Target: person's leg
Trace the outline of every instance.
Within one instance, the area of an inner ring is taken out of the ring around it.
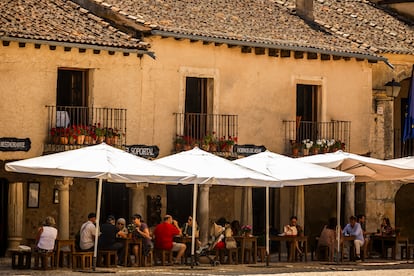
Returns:
[[[172,251],[177,252],[176,260],[175,263],[180,263],[181,257],[183,257],[184,254],[186,249],[186,245],[182,243],[175,243],[174,241]]]
[[[356,257],[358,259],[360,259],[360,250],[362,243],[362,241],[358,240],[354,240],[354,242]]]
[[[124,261],[125,253],[124,249],[124,245],[123,244],[119,242],[115,242],[111,247],[112,250],[116,250],[117,252],[117,259],[118,257],[117,264],[120,265],[128,265],[123,263]]]

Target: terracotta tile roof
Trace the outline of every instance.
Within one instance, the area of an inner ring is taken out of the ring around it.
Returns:
[[[332,33],[345,37],[363,48],[367,48],[373,50],[378,53],[389,53],[414,54],[414,25],[409,22],[401,20],[372,3],[366,0],[318,0],[314,2],[314,16],[317,23],[324,27]],[[294,0],[289,0],[284,3],[290,5],[294,4]]]
[[[29,40],[52,42],[63,43],[69,43],[113,48],[132,49],[147,49],[147,44],[120,31],[98,17],[89,12],[73,2],[65,0],[0,0],[0,40],[24,39]]]
[[[294,14],[294,7],[282,0],[155,0],[93,0],[136,21],[151,27],[155,30],[154,33],[167,32],[181,35],[219,39],[234,40],[245,44],[258,43],[268,47],[284,49],[294,49],[298,48],[304,51],[323,52],[333,52],[339,55],[352,54],[375,55],[372,50],[357,41],[348,40],[346,36],[328,32],[318,26],[311,26]]]

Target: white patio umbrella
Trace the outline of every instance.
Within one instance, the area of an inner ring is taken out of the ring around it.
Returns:
[[[332,183],[337,182],[338,184],[338,195],[337,222],[339,226],[340,206],[340,183],[354,181],[354,175],[320,166],[302,162],[297,159],[292,158],[268,151],[264,152],[255,154],[244,158],[238,159],[233,162],[281,180],[284,187],[285,186],[298,186],[314,184]],[[266,187],[266,254],[269,255],[269,194],[268,187]]]
[[[367,157],[351,153],[340,151],[330,153],[320,154],[298,158],[298,160],[308,163],[311,163],[330,168],[334,168],[355,175],[355,181],[359,182],[382,181],[399,180],[411,177],[414,178],[414,166],[409,166],[407,162],[401,161],[395,161],[391,162],[370,157]]]
[[[182,152],[155,160],[154,162],[185,171],[192,174],[196,175],[196,177],[193,181],[194,185],[193,200],[193,229],[197,228],[196,227],[195,223],[196,219],[197,193],[198,184],[202,184],[225,185],[250,187],[254,186],[261,187],[281,187],[280,181],[274,178],[255,171],[237,164],[233,162],[200,149],[197,147],[191,150]],[[191,252],[193,259],[195,246],[195,237],[193,234]]]
[[[103,143],[98,145],[90,146],[77,149],[18,161],[6,163],[5,166],[6,171],[43,175],[86,178],[95,178],[99,179],[97,202],[97,214],[93,269],[96,267],[97,245],[98,243],[99,223],[102,188],[102,181],[105,180],[112,182],[131,183],[141,182],[168,183],[174,184],[192,179],[195,176],[189,173],[168,167],[131,154]]]

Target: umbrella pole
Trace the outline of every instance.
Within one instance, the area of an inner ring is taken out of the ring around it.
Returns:
[[[102,179],[100,177],[99,181],[98,188],[97,205],[96,216],[96,221],[95,240],[94,246],[93,265],[93,271],[95,271],[96,267],[97,256],[97,252],[99,233],[99,223],[101,204],[102,185]]]
[[[193,268],[195,261],[194,253],[195,251],[195,235],[197,230],[196,227],[196,212],[198,187],[198,184],[195,183],[194,185],[193,192],[193,216],[192,225],[192,233],[191,252],[191,268]]]
[[[266,186],[266,258],[266,266],[269,266],[269,251],[270,253],[269,246],[269,186]]]
[[[341,252],[340,251],[340,242],[341,232],[340,234],[341,229],[340,224],[341,206],[341,182],[338,182],[337,185],[337,224],[336,228],[337,240],[337,263],[341,262],[340,261]]]

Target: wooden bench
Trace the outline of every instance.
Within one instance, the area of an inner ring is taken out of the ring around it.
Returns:
[[[55,256],[55,252],[53,251],[51,252],[34,252],[34,269],[41,269],[45,270],[50,269],[55,269],[55,262],[54,258]],[[39,264],[39,260],[40,262],[40,267]]]
[[[117,251],[113,250],[98,250],[97,257],[97,266],[112,267],[116,267],[117,265]]]
[[[31,263],[31,258],[32,252],[30,251],[14,250],[10,250],[12,261],[12,269],[30,269]],[[17,263],[16,261],[17,259]]]
[[[88,269],[92,269],[93,259],[93,252],[89,252],[84,251],[86,252],[73,252],[72,255],[72,268],[73,270],[77,269],[81,269],[83,270]]]

